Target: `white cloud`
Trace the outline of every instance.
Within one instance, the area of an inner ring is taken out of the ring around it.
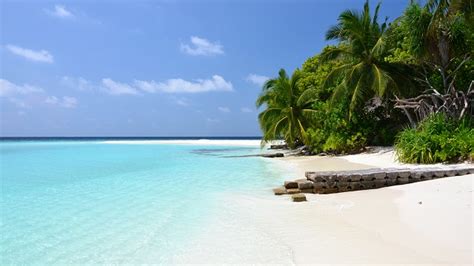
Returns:
[[[71,11],[67,10],[65,6],[59,5],[55,5],[53,10],[46,10],[46,11],[49,15],[54,16],[59,18],[68,19],[74,18],[75,16]]]
[[[135,95],[139,94],[137,90],[133,87],[127,84],[123,83],[116,82],[109,78],[103,78],[102,81],[103,89],[108,93],[112,95],[122,95],[126,94],[131,95]]]
[[[189,44],[181,44],[181,51],[190,55],[196,56],[197,55],[202,55],[206,56],[215,55],[219,55],[224,54],[223,47],[222,45],[217,42],[212,42],[206,39],[195,36],[190,37],[191,45]]]
[[[138,95],[144,93],[160,93],[175,94],[196,93],[200,93],[216,91],[233,91],[233,86],[231,82],[227,81],[222,77],[218,75],[214,75],[209,79],[199,79],[190,81],[179,78],[175,79],[169,79],[163,82],[148,81],[140,80],[135,80],[131,83],[123,83],[115,81],[109,78],[103,78],[99,84],[87,80],[81,77],[77,78],[66,76],[61,78],[60,83],[64,86],[84,91],[89,90],[101,90],[112,95]],[[174,98],[176,103],[183,106],[189,105],[188,99],[182,98]]]
[[[43,89],[34,86],[28,85],[30,84],[17,85],[9,81],[4,79],[0,79],[0,97],[5,96],[17,95],[19,94],[24,95],[28,94],[35,93],[43,92]]]
[[[74,108],[77,106],[78,102],[77,98],[66,96],[59,98],[55,96],[48,96],[45,100],[44,102],[51,105],[58,106],[66,108]]]
[[[166,93],[197,93],[215,91],[233,91],[233,85],[222,77],[218,75],[214,75],[211,79],[199,79],[195,81],[188,81],[180,78],[176,79],[170,79],[165,82],[145,81],[136,80],[134,84],[136,87],[143,91],[151,93],[161,92]]]
[[[227,107],[218,107],[218,109],[220,112],[229,113],[230,111],[231,110]]]
[[[259,87],[263,86],[263,85],[269,78],[270,77],[254,74],[249,74],[246,79],[246,81],[247,81],[259,86]]]
[[[254,111],[250,108],[246,107],[242,107],[241,110],[241,112],[246,113],[250,113]]]
[[[6,45],[7,50],[14,54],[22,57],[29,60],[37,62],[52,63],[53,63],[53,57],[48,51],[44,50],[36,51],[28,49],[13,45]]]
[[[92,83],[85,79],[81,77],[77,78],[65,76],[61,78],[61,84],[70,88],[71,88],[83,91],[92,90],[97,87],[92,84]]]

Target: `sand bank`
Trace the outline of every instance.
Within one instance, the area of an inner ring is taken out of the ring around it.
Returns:
[[[308,202],[298,203],[290,202],[289,197],[265,195],[260,196],[224,195],[219,208],[222,212],[209,222],[209,227],[203,229],[203,238],[189,250],[176,262],[211,263],[271,263],[294,264],[426,264],[458,264],[473,265],[473,213],[472,208],[474,175],[446,178],[378,189],[326,195],[308,195]],[[273,160],[293,174],[293,178],[302,178],[305,170],[343,170],[399,166],[390,150],[386,150],[379,153],[354,155],[339,157],[298,157]]]

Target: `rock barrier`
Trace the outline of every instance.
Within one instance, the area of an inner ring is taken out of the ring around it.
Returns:
[[[362,170],[342,171],[329,171],[305,172],[306,179],[301,179],[293,181],[285,181],[284,186],[273,190],[276,195],[291,194],[308,193],[325,194],[359,190],[380,188],[388,186],[404,184],[452,176],[457,176],[469,174],[474,174],[474,166],[467,166],[465,167],[448,167],[426,168],[411,169],[405,168],[375,168]]]

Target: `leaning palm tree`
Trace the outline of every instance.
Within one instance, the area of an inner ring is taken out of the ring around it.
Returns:
[[[332,86],[342,77],[342,82],[337,85],[333,94],[333,100],[336,100],[344,95],[351,97],[349,110],[350,114],[363,103],[374,96],[383,97],[390,88],[394,92],[399,92],[409,86],[410,80],[407,76],[407,66],[403,64],[386,62],[384,59],[388,54],[388,48],[386,45],[384,36],[386,29],[386,19],[384,23],[378,24],[378,15],[380,4],[376,6],[373,17],[371,17],[368,1],[367,1],[362,12],[347,10],[341,13],[338,19],[338,24],[332,27],[326,32],[326,40],[339,40],[339,45],[326,50],[322,54],[322,62],[337,60],[343,61],[342,65],[332,70],[327,77],[325,82],[325,86]],[[404,83],[402,87],[400,83]]]
[[[297,83],[301,76],[299,70],[296,70],[290,78],[284,69],[280,69],[278,77],[267,81],[264,85],[261,93],[256,102],[257,107],[265,106],[266,108],[259,114],[258,118],[260,126],[263,132],[262,144],[269,141],[283,138],[291,149],[303,143],[306,138],[306,131],[311,119],[311,114],[315,110],[309,109],[310,105],[316,97],[312,97],[317,93],[315,89],[308,89],[301,92],[297,89]]]

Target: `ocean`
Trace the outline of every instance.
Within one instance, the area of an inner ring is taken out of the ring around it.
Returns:
[[[109,264],[146,263],[168,264],[181,262],[188,263],[193,262],[193,256],[204,256],[188,251],[197,249],[203,234],[221,214],[239,216],[221,203],[228,197],[272,197],[271,188],[280,185],[285,178],[285,171],[276,167],[272,160],[259,157],[238,157],[242,155],[263,153],[256,138],[220,138],[210,139],[188,138],[66,138],[40,139],[18,138],[0,140],[0,164],[1,186],[0,217],[1,233],[0,254],[1,264],[86,264],[105,263]]]

